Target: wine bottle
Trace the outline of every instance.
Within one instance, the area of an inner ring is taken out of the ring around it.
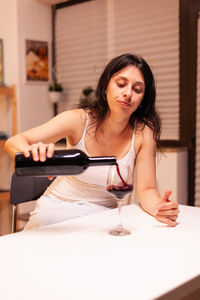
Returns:
[[[16,175],[21,176],[48,176],[71,175],[77,175],[81,173],[89,167],[92,166],[113,165],[116,164],[116,156],[100,157],[90,157],[86,155],[83,151],[76,149],[66,149],[64,150],[55,150],[52,158],[46,158],[45,162],[38,161],[34,161],[31,152],[29,157],[27,159],[22,152],[16,153],[15,160],[15,171]]]

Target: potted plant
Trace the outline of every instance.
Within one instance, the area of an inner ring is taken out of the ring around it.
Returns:
[[[92,87],[90,86],[87,87],[82,90],[82,94],[80,100],[80,105],[82,106],[89,105],[89,106],[93,104],[94,100],[94,91]]]
[[[63,88],[61,84],[56,81],[54,83],[50,84],[48,88],[49,94],[49,98],[52,103],[56,103],[61,99],[62,95]]]

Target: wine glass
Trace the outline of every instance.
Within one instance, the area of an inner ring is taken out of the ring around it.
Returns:
[[[121,208],[124,200],[124,196],[133,191],[133,170],[134,166],[130,164],[129,166],[124,166],[120,171],[119,165],[117,164],[109,167],[109,169],[107,181],[107,191],[111,192],[114,195],[117,202],[118,208],[118,213],[119,221],[117,227],[108,232],[112,235],[118,236],[122,236],[127,235],[131,233],[129,230],[124,229],[121,220]]]

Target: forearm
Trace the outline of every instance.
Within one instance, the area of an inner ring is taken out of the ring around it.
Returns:
[[[21,134],[18,134],[14,136],[10,138],[9,138],[5,144],[4,150],[13,158],[15,157],[16,152],[23,152],[23,149],[27,146],[29,145],[27,138]]]
[[[145,211],[151,215],[155,216],[156,210],[157,212],[157,207],[160,200],[160,196],[157,190],[153,188],[149,188],[141,191],[137,191],[137,194],[139,202],[144,211]]]
[[[152,134],[146,126],[143,132],[143,140],[140,148],[136,158],[136,187],[138,199],[140,204],[144,211],[155,217],[157,220],[166,224],[169,226],[175,226],[179,211],[178,208],[178,203],[174,202],[170,200],[171,190],[167,190],[161,197],[156,187],[156,162],[155,164],[156,146]]]

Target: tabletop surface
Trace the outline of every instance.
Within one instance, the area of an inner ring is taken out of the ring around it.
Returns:
[[[0,237],[0,298],[6,300],[14,299],[49,300],[53,299],[88,300],[114,300],[123,299],[127,300],[172,299],[179,299],[188,292],[200,287],[200,208],[185,206],[180,205],[180,213],[177,226],[173,228],[168,227],[143,211],[137,203],[123,207],[122,212],[123,225],[132,231],[131,235],[123,237],[112,236],[107,233],[117,222],[117,210],[115,209],[63,222],[33,230]]]

